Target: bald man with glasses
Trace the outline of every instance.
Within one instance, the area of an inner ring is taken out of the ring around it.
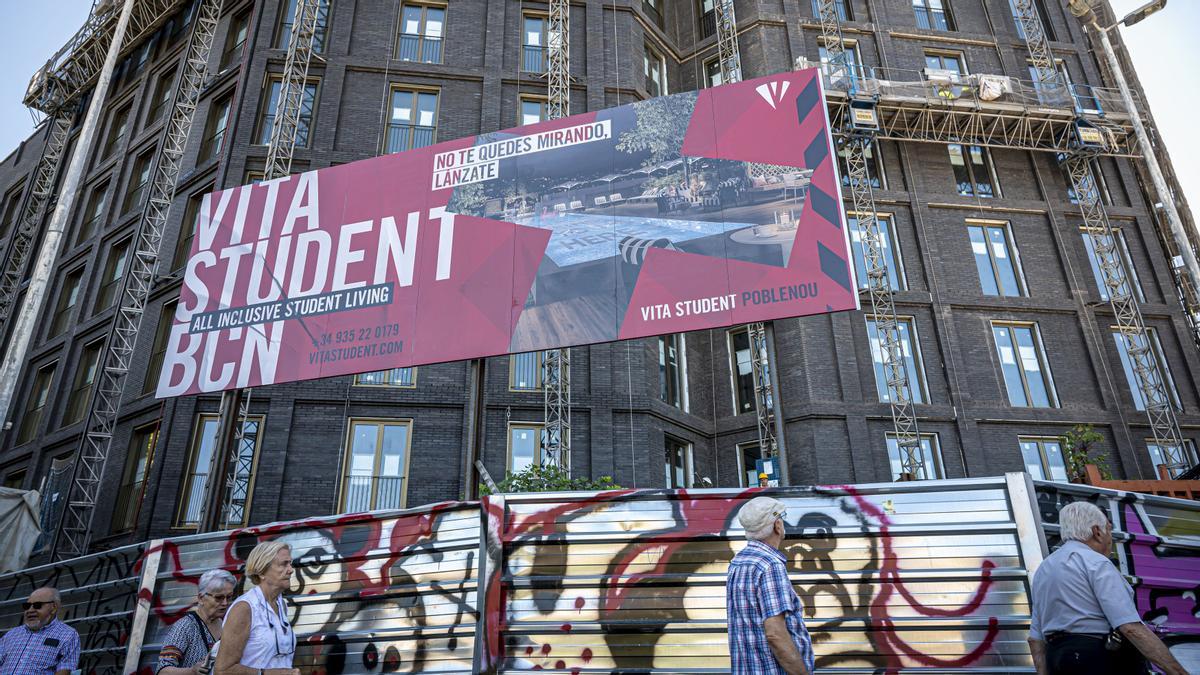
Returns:
[[[68,675],[79,667],[80,641],[78,633],[57,618],[61,603],[61,596],[55,588],[45,587],[34,591],[22,605],[24,623],[4,634],[0,641],[0,675]]]

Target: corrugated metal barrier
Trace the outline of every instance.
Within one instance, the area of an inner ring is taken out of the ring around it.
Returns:
[[[1046,552],[1044,529],[1054,544],[1053,506],[1078,497],[1098,499],[1121,521],[1120,563],[1136,576],[1139,604],[1177,646],[1186,647],[1197,633],[1193,611],[1200,572],[1193,563],[1200,526],[1200,504],[1145,498],[1080,486],[1033,483],[1022,473],[999,478],[768,490],[628,491],[515,495],[401,511],[340,516],[164,540],[72,561],[54,578],[46,567],[0,578],[0,611],[10,627],[18,622],[17,604],[36,584],[56,583],[68,599],[67,618],[92,646],[84,672],[151,672],[163,635],[194,601],[199,574],[216,566],[236,571],[259,540],[281,538],[290,543],[298,566],[290,599],[293,625],[301,639],[296,662],[306,673],[515,672],[726,672],[729,666],[725,618],[725,565],[745,543],[735,513],[744,500],[765,491],[788,504],[786,553],[814,640],[818,668],[845,672],[918,671],[1031,672],[1026,639],[1029,618],[1028,577]]]

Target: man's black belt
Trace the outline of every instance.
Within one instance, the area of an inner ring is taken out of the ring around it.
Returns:
[[[1045,634],[1046,644],[1051,644],[1064,639],[1078,637],[1095,639],[1103,641],[1107,638],[1107,634],[1070,633],[1070,632],[1057,631]]]

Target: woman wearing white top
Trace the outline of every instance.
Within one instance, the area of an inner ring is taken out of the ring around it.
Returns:
[[[281,594],[289,587],[293,571],[290,546],[277,540],[259,543],[252,551],[246,561],[246,574],[255,587],[234,601],[227,613],[215,665],[215,675],[299,675],[300,671],[292,667],[296,644],[296,638],[287,618],[286,604]]]

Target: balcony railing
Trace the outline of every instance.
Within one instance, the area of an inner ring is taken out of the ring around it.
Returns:
[[[944,10],[933,9],[929,9],[921,7],[914,7],[916,22],[918,27],[924,29],[946,31],[951,31],[955,30],[952,22],[950,18]]]
[[[400,60],[427,63],[442,63],[442,38],[427,36],[419,34],[402,34],[399,41],[397,58]]]
[[[412,125],[390,124],[388,128],[385,152],[390,153],[400,152],[433,144],[436,127]]]
[[[343,512],[351,513],[375,510],[400,508],[403,503],[405,484],[405,477],[381,476],[351,476],[347,478]]]
[[[708,11],[701,15],[699,28],[700,32],[700,39],[708,38],[716,33],[716,16],[715,11]]]
[[[541,73],[545,71],[546,64],[545,47],[534,45],[523,45],[522,71],[527,72]]]

